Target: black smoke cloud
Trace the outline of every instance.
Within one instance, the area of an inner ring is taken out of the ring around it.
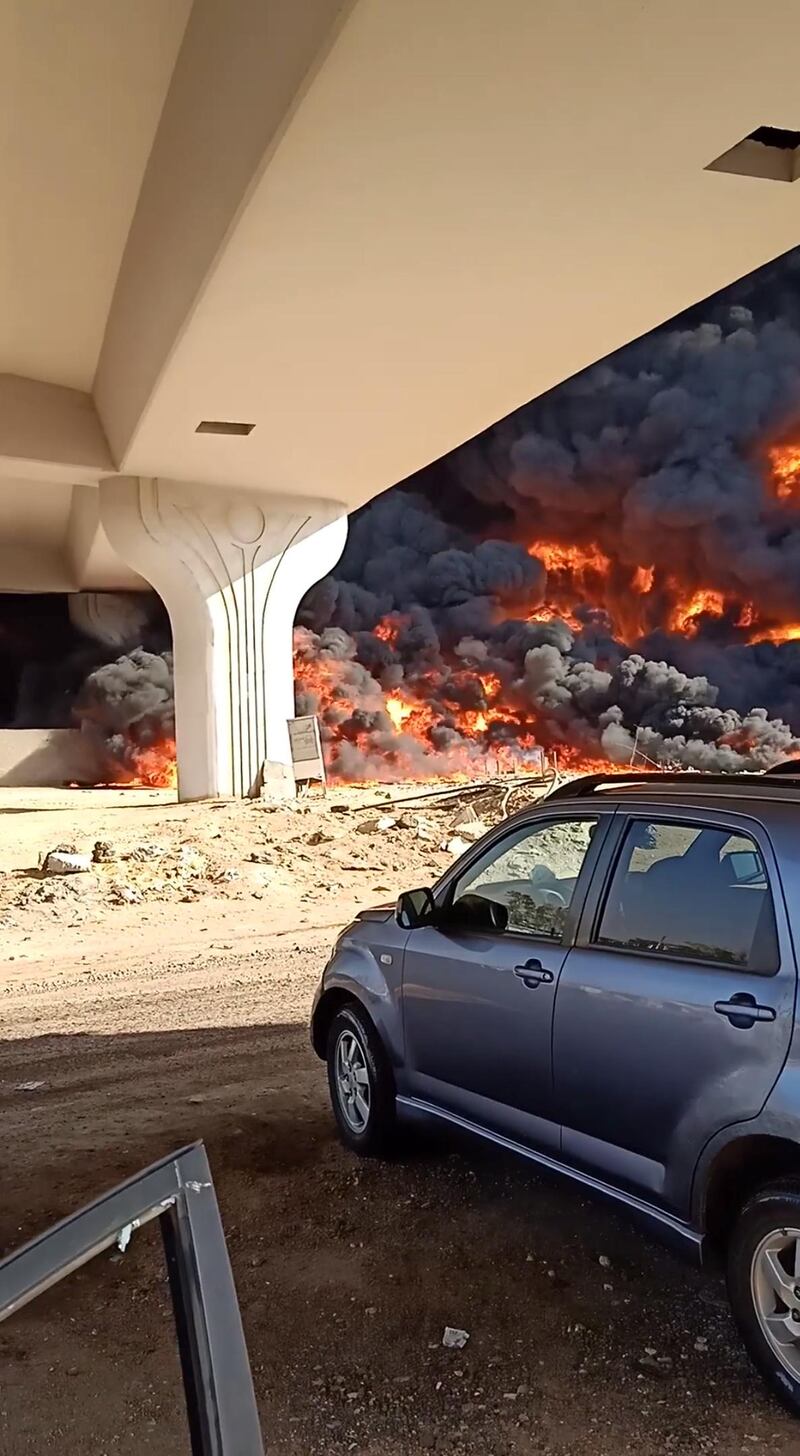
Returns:
[[[81,728],[97,746],[97,777],[114,776],[115,767],[133,773],[137,750],[174,737],[173,679],[170,629],[165,609],[155,594],[111,595],[93,599],[102,608],[96,615],[69,612],[69,603],[77,600],[55,595],[0,595],[0,726],[16,728]]]
[[[677,579],[683,588],[711,587],[741,605],[755,602],[766,620],[800,620],[800,510],[777,500],[769,484],[765,450],[800,426],[800,254],[800,249],[566,383],[355,514],[346,551],[336,571],[307,594],[299,613],[305,657],[325,654],[331,628],[345,635],[337,641],[351,675],[337,708],[324,714],[334,757],[346,741],[347,773],[377,773],[387,750],[382,694],[400,686],[431,701],[447,732],[447,749],[460,745],[473,757],[486,747],[461,740],[448,714],[448,684],[464,698],[464,674],[495,674],[510,714],[498,731],[509,741],[533,729],[539,742],[627,763],[635,746],[654,761],[724,771],[763,767],[800,750],[800,642],[748,644],[731,613],[722,621],[704,621],[693,639],[669,631],[664,606]],[[591,599],[576,604],[576,625],[528,620],[546,592],[546,572],[524,545],[538,539],[597,544],[613,560],[612,574],[627,582],[636,566],[654,568],[648,627],[625,641]],[[374,735],[356,730],[346,703],[362,704],[376,715]],[[372,630],[387,617],[398,623],[393,642],[376,639]],[[320,696],[306,686],[299,691],[300,710],[318,708]],[[351,680],[358,668],[368,680]]]

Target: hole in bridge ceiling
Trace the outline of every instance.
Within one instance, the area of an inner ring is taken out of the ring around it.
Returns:
[[[196,428],[195,433],[204,433],[233,436],[247,436],[251,434],[255,427],[254,423],[231,421],[202,420]]]
[[[781,181],[794,182],[800,174],[800,131],[761,125],[738,143],[709,164],[705,170],[709,170]]]

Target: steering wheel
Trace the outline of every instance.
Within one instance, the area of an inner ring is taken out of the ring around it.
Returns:
[[[546,888],[542,887],[537,891],[542,897],[542,903],[547,906],[566,909],[567,905],[566,897],[559,891],[551,888]]]

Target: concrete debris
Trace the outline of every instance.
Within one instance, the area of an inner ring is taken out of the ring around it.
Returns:
[[[459,836],[455,836],[452,838],[444,841],[441,845],[442,850],[448,853],[454,858],[458,857],[471,847],[470,842]]]
[[[484,836],[490,826],[476,816],[469,820],[452,823],[451,829],[457,832],[456,837],[472,844]]]
[[[466,1345],[470,1337],[468,1332],[462,1329],[446,1326],[442,1338],[442,1345],[447,1348],[463,1349]]]
[[[109,841],[97,840],[94,845],[92,855],[92,859],[95,864],[110,863],[116,860],[117,856],[112,844]]]
[[[362,834],[387,833],[398,826],[398,821],[395,816],[385,814],[377,817],[363,821],[357,826],[357,832]]]
[[[45,858],[43,868],[45,873],[49,875],[69,875],[91,871],[92,861],[91,856],[61,849],[49,851]]]
[[[459,830],[477,821],[479,817],[475,809],[471,803],[461,807],[451,825],[452,830]]]
[[[143,862],[159,858],[165,853],[164,849],[158,844],[150,842],[146,842],[134,846],[127,854],[125,858],[138,862]]]
[[[143,897],[139,889],[132,885],[125,883],[111,885],[110,892],[110,897],[114,903],[123,904],[136,904],[141,903]]]

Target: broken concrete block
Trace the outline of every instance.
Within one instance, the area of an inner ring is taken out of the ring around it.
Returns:
[[[474,843],[486,833],[489,827],[479,818],[475,817],[470,819],[457,820],[451,825],[451,829],[456,832],[458,837],[470,843]]]
[[[357,832],[367,834],[380,833],[384,833],[388,832],[396,827],[398,822],[395,816],[385,814],[377,817],[363,821],[358,825]]]
[[[57,875],[68,875],[78,873],[87,872],[91,870],[92,861],[89,855],[77,853],[59,849],[51,851],[46,855],[43,868],[46,874]]]

